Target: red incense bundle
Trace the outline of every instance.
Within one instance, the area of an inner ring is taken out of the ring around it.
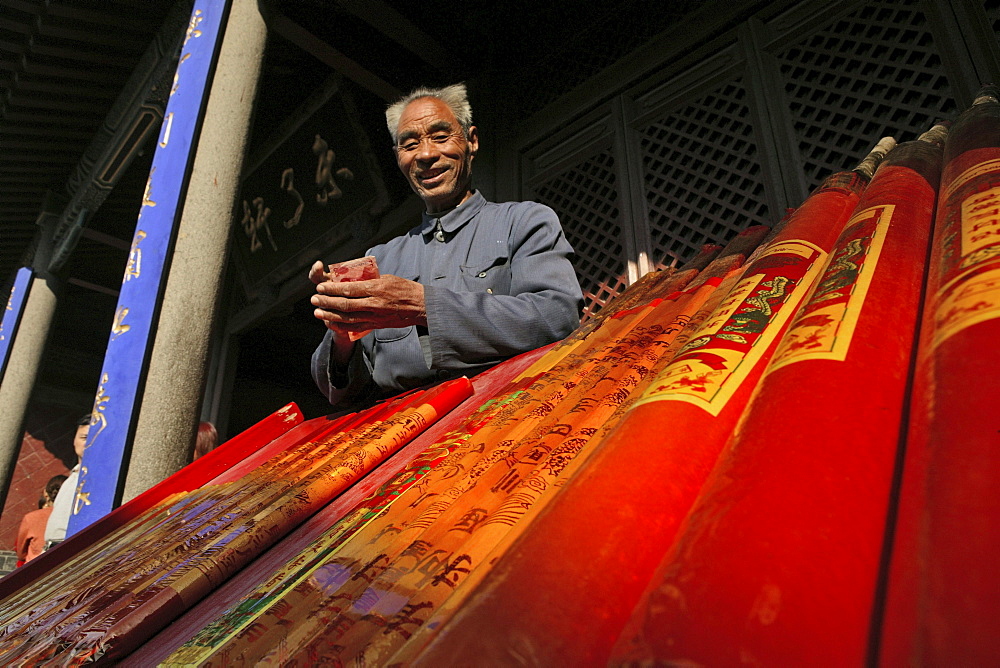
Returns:
[[[683,660],[705,665],[735,665],[748,660],[765,665],[863,665],[867,656],[870,626],[904,408],[929,236],[933,217],[945,128],[938,126],[922,138],[895,148],[880,166],[838,242],[810,298],[796,316],[770,364],[753,399],[652,582],[630,625],[635,634],[621,640],[612,663],[634,660],[669,663]]]
[[[906,458],[889,585],[881,659],[886,665],[986,665],[995,663],[1000,650],[997,620],[1000,615],[1000,579],[996,574],[996,553],[1000,546],[1000,499],[996,492],[1000,479],[1000,410],[996,407],[1000,364],[1000,202],[1000,90],[988,85],[953,125],[946,144],[929,275]]]

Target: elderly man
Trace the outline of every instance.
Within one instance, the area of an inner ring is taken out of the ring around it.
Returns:
[[[398,166],[426,207],[421,223],[406,234],[367,251],[377,259],[380,278],[353,282],[331,282],[322,262],[315,262],[308,277],[317,285],[311,301],[328,331],[312,358],[313,380],[334,405],[347,396],[357,399],[384,396],[446,378],[474,374],[515,355],[566,337],[578,324],[583,295],[569,258],[573,252],[552,209],[538,203],[491,203],[471,187],[472,164],[478,149],[478,138],[464,84],[438,89],[419,88],[387,108],[386,115]],[[347,333],[375,330],[355,343]]]

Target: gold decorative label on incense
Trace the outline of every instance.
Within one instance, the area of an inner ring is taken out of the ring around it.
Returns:
[[[845,359],[876,268],[895,209],[893,205],[880,205],[867,208],[856,213],[849,222],[837,243],[829,261],[807,302],[799,311],[782,340],[765,374],[795,362],[820,359],[840,361]]]
[[[718,415],[787,323],[819,274],[827,255],[822,249],[805,240],[792,240],[780,243],[769,249],[756,261],[726,298],[679,352],[674,361],[663,371],[635,405],[667,400],[682,401],[698,406],[713,415]]]
[[[956,159],[964,164],[980,159],[956,177],[943,192],[938,218],[941,259],[938,291],[934,296],[934,325],[933,346],[938,346],[951,337],[973,325],[1000,317],[1000,158],[982,160],[983,153],[996,155],[997,148],[979,151],[970,151]]]

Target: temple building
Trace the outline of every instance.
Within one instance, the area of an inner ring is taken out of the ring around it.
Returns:
[[[7,298],[0,334],[0,548],[13,550],[22,516],[36,508],[45,482],[78,466],[72,443],[78,418],[90,414],[90,442],[80,462],[67,540],[0,579],[0,657],[7,666],[94,660],[133,665],[225,665],[255,661],[305,665],[593,665],[685,662],[708,665],[977,663],[1000,652],[994,624],[1000,581],[983,558],[999,545],[995,441],[1000,287],[1000,185],[1000,3],[995,0],[822,0],[405,3],[398,0],[0,0],[0,293]],[[313,315],[308,267],[354,259],[419,223],[423,205],[399,173],[383,111],[412,88],[466,83],[480,140],[473,185],[492,202],[538,200],[559,215],[585,299],[580,328],[569,337],[488,370],[376,403],[331,407],[310,378],[310,357],[325,331]],[[198,422],[215,424],[222,446],[192,463]]]

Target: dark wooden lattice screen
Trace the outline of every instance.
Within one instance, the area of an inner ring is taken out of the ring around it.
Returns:
[[[559,173],[535,186],[536,199],[557,211],[567,238],[575,250],[574,266],[580,279],[585,298],[584,319],[598,310],[610,299],[621,292],[627,285],[623,248],[617,233],[617,222],[619,218],[618,197],[614,159],[610,152],[603,151],[574,167]]]
[[[1000,0],[839,0],[805,0],[786,4],[781,11],[743,18],[737,28],[700,47],[697,36],[678,35],[701,54],[684,61],[684,49],[672,49],[666,39],[660,68],[648,67],[613,83],[610,76],[595,77],[590,105],[580,90],[567,97],[564,110],[550,104],[549,117],[520,146],[522,194],[544,201],[556,210],[577,252],[577,269],[588,295],[588,313],[597,310],[643,272],[688,260],[704,243],[724,243],[751,224],[775,225],[789,207],[798,207],[811,189],[832,173],[855,166],[883,135],[901,141],[913,140],[937,119],[951,118],[970,101],[983,76],[1000,76]],[[565,161],[552,176],[553,155]],[[603,152],[594,157],[596,142]]]
[[[992,27],[993,33],[996,38],[1000,41],[1000,0],[988,0],[983,3],[985,12]]]
[[[885,0],[881,2],[866,2],[860,9],[829,25],[798,44],[777,54],[799,145],[803,169],[810,185],[816,185],[832,172],[852,168],[881,136],[893,136],[900,141],[914,139],[937,119],[951,117],[957,108],[919,0]]]
[[[644,193],[646,201],[653,263],[656,268],[666,267],[691,256],[704,244],[728,238],[752,224],[769,224],[770,220],[748,109],[744,102],[744,90],[738,80],[647,125],[639,130],[644,176]]]

